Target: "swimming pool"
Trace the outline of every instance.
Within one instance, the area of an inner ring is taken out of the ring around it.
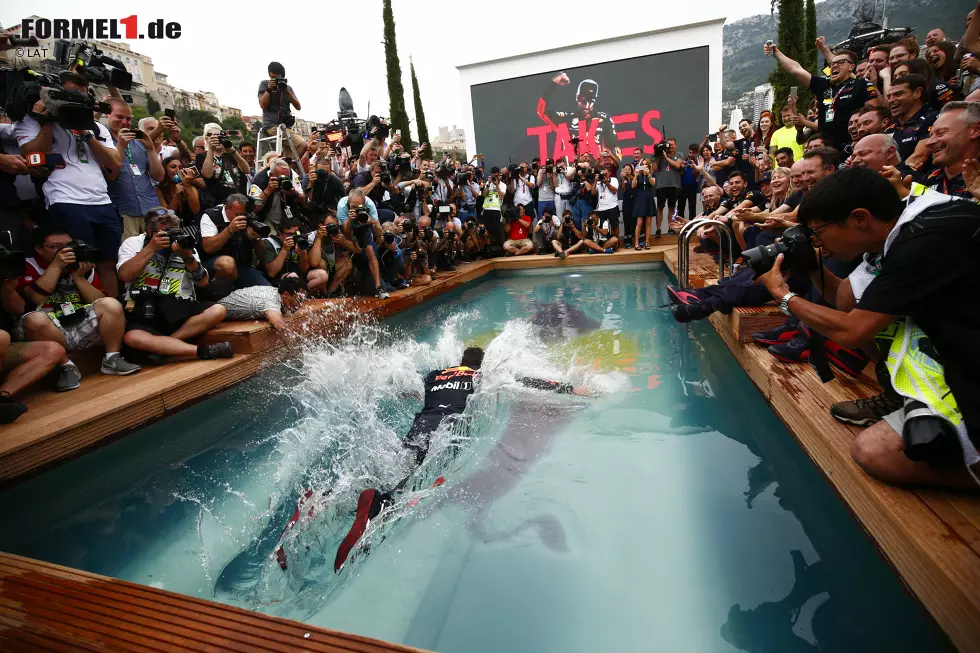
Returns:
[[[668,275],[661,268],[614,268],[512,273],[486,278],[382,324],[359,327],[347,341],[309,344],[298,358],[275,365],[251,381],[0,494],[0,549],[124,579],[436,651],[944,651],[952,646],[914,602],[707,323],[678,326],[664,308]],[[465,343],[487,346],[483,387],[471,401],[469,430],[442,431],[418,477],[418,489],[398,505],[397,518],[368,532],[357,555],[335,576],[332,555],[348,526],[359,489],[394,483],[410,469],[398,442],[420,405],[421,373],[457,363]],[[273,546],[301,491],[331,492],[320,513],[287,542],[290,569],[282,571],[272,558]],[[595,389],[596,399],[558,397],[516,384],[516,375],[566,380]],[[443,487],[426,489],[438,475],[447,479]]]

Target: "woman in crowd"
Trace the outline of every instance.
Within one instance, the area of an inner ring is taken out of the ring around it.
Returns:
[[[180,156],[171,156],[163,161],[164,177],[156,187],[156,192],[162,206],[175,212],[180,219],[182,227],[186,232],[198,237],[198,221],[201,211],[201,204],[198,190],[193,183],[196,176],[193,168],[182,168]]]
[[[782,205],[794,191],[790,175],[790,169],[785,167],[777,167],[772,171],[767,200],[764,207],[755,207],[737,212],[737,220],[732,223],[735,227],[735,235],[743,251],[757,246],[761,244],[771,244],[792,222],[781,216],[768,216],[769,212]]]
[[[958,87],[959,82],[958,77],[959,62],[955,56],[956,46],[948,41],[941,41],[930,46],[927,51],[925,59],[928,63],[931,70],[930,85],[931,96],[929,106],[934,111],[940,111],[947,102],[962,100],[963,95]]]
[[[246,176],[250,169],[248,164],[233,145],[226,149],[217,136],[222,129],[217,123],[207,123],[204,128],[206,153],[197,155],[195,163],[205,181],[206,189],[206,205],[213,206],[223,203],[227,196],[234,193],[246,194],[248,190]]]
[[[637,191],[633,185],[633,181],[635,174],[631,164],[625,164],[621,172],[620,179],[620,187],[622,194],[622,213],[624,220],[624,234],[625,248],[630,249],[633,244],[636,227],[636,218],[633,212],[634,208]]]
[[[761,147],[768,153],[771,139],[774,132],[774,118],[772,112],[765,110],[761,112],[758,124],[754,136],[754,144],[757,150]]]
[[[653,165],[649,159],[640,159],[631,181],[631,186],[636,192],[633,202],[633,216],[635,220],[634,235],[635,249],[647,249],[651,238],[652,225],[656,214],[656,207],[653,171]]]

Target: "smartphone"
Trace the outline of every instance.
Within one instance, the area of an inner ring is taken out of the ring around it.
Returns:
[[[401,134],[401,130],[400,129],[396,129],[395,131],[395,135],[398,136],[402,135]]]
[[[200,173],[196,166],[197,165],[191,165],[187,167],[187,168],[191,170],[195,173],[196,176],[200,176]]]
[[[708,136],[708,141],[712,143],[716,142],[717,140],[717,134],[713,133]]]
[[[111,104],[106,102],[98,102],[98,112],[102,114],[107,114],[111,113]]]
[[[795,101],[798,97],[798,86],[794,86],[790,88],[789,94],[789,98]]]
[[[176,111],[173,109],[165,109],[164,113],[165,117],[167,117],[175,120],[176,118]]]
[[[142,139],[147,135],[142,131],[143,130],[130,128],[129,131],[135,134],[136,138],[138,139]]]

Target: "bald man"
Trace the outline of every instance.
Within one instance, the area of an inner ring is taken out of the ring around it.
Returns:
[[[880,172],[884,166],[897,166],[901,163],[896,142],[890,134],[871,134],[863,138],[855,145],[851,163],[851,167],[866,167],[875,171]]]

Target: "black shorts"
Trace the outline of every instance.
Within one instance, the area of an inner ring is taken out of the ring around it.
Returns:
[[[155,316],[151,319],[143,319],[142,303],[138,301],[132,312],[127,311],[126,318],[126,331],[138,330],[157,335],[169,336],[176,331],[188,320],[202,313],[215,304],[167,295],[162,295],[155,298]]]
[[[600,224],[604,221],[608,221],[610,226],[610,238],[619,236],[619,224],[620,213],[618,207],[611,207],[613,208],[603,210],[597,212]]]
[[[427,455],[430,442],[429,437],[440,425],[445,418],[455,419],[456,415],[445,415],[438,413],[428,413],[420,412],[416,416],[404,442],[405,447],[416,454],[416,464],[421,464]]]
[[[665,187],[656,189],[656,198],[658,206],[662,207],[666,204],[668,210],[672,212],[676,207],[679,190],[677,187]]]

